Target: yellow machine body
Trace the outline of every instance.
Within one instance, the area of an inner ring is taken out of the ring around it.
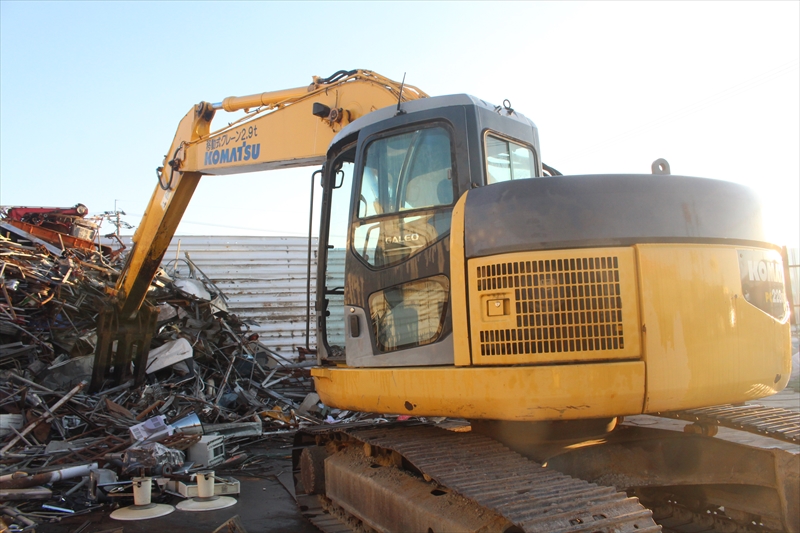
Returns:
[[[556,227],[516,241],[522,246],[512,252],[470,254],[465,245],[470,234],[465,213],[467,197],[484,190],[501,191],[489,204],[516,215],[528,206],[509,206],[515,194],[503,191],[507,185],[525,181],[544,183],[535,125],[508,107],[500,109],[467,95],[435,98],[369,71],[342,71],[308,86],[198,104],[182,119],[160,173],[158,183],[134,239],[134,246],[114,291],[122,319],[136,315],[183,213],[201,177],[321,163],[328,158],[326,176],[336,175],[336,150],[363,137],[358,152],[397,131],[434,131],[451,137],[451,157],[446,175],[452,192],[437,212],[451,219],[449,235],[427,243],[427,250],[385,269],[365,262],[365,257],[348,259],[345,286],[347,306],[371,307],[358,302],[395,283],[395,272],[413,280],[434,274],[449,278],[450,363],[416,366],[395,358],[396,363],[345,366],[333,358],[320,357],[326,365],[312,370],[320,397],[330,406],[361,411],[522,421],[597,418],[741,402],[775,393],[784,387],[790,374],[789,315],[776,317],[754,306],[742,286],[741,242],[636,242],[628,244],[587,244],[537,249],[536,240],[559,231]],[[529,179],[494,185],[490,175],[488,142],[529,153]],[[213,132],[210,124],[217,111],[246,111],[245,117]],[[577,187],[593,203],[607,193],[591,189],[600,181],[592,179]],[[402,242],[411,246],[420,236],[411,215]],[[396,232],[404,225],[384,219],[375,226]],[[597,220],[573,228],[570,239],[597,225]],[[396,209],[401,215],[417,205],[408,191],[407,204]],[[757,253],[777,254],[774,248]],[[425,218],[424,205],[417,218]]]
[[[464,260],[464,197],[454,208],[451,241],[454,366],[426,367],[360,368],[334,367],[312,369],[316,387],[323,403],[344,409],[386,413],[523,421],[570,420],[670,411],[751,400],[776,393],[785,387],[791,371],[790,325],[787,316],[776,318],[749,303],[743,295],[739,256],[742,246],[718,244],[637,244],[632,246],[514,253]]]

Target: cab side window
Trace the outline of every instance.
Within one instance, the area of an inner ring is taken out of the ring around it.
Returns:
[[[536,176],[536,167],[534,155],[530,148],[520,144],[488,133],[485,138],[487,184],[510,180],[531,178]]]

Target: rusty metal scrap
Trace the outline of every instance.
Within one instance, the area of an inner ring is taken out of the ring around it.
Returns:
[[[134,369],[134,375],[116,372],[122,379],[101,379],[97,387],[85,386],[96,376],[98,338],[104,334],[100,322],[125,259],[124,252],[97,246],[70,247],[67,240],[55,245],[16,230],[0,232],[0,457],[0,510],[5,521],[25,529],[67,513],[87,513],[123,496],[107,493],[89,478],[114,477],[122,482],[135,475],[169,476],[180,468],[183,475],[196,470],[185,453],[205,435],[217,435],[224,440],[228,468],[254,468],[259,458],[249,453],[247,447],[275,439],[282,444],[298,427],[358,420],[376,415],[342,412],[323,405],[314,391],[305,349],[297,359],[288,359],[264,346],[248,324],[226,309],[224,293],[187,257],[195,277],[175,280],[163,273],[154,282],[149,298],[154,326],[145,368]],[[80,472],[83,479],[66,479],[62,472]],[[26,473],[25,482],[11,481],[16,471]],[[152,428],[152,433],[131,431],[139,424]],[[40,479],[52,483],[46,488],[29,486]],[[92,470],[91,476],[82,476],[87,464]]]
[[[55,403],[51,408],[44,406],[43,408],[45,413],[30,423],[23,431],[16,434],[0,451],[0,457],[27,434],[35,430],[36,427],[44,422],[52,420],[54,418],[53,411],[57,410],[61,406],[68,401],[84,387],[85,382],[81,382],[81,383]]]

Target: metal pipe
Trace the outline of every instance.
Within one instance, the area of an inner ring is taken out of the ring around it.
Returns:
[[[46,504],[43,504],[42,507],[44,509],[52,510],[65,513],[74,514],[75,512],[74,510],[55,506]]]
[[[5,480],[0,481],[0,489],[14,489],[27,488],[45,484],[51,484],[63,480],[77,477],[88,476],[91,470],[99,468],[97,462],[89,464],[69,467],[59,470]]]
[[[32,527],[37,525],[37,523],[31,520],[17,510],[15,507],[5,506],[0,507],[0,513],[8,516],[18,521],[23,523],[27,527]]]
[[[87,484],[89,480],[89,477],[84,477],[80,482],[66,492],[65,495],[68,496],[76,492],[81,488]]]

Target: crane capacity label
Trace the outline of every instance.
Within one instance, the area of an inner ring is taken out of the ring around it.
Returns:
[[[781,256],[777,251],[769,250],[738,249],[739,268],[743,295],[746,301],[779,320],[783,320],[788,317],[789,308],[786,293],[783,262]]]
[[[260,143],[254,143],[253,139],[257,137],[257,126],[251,126],[229,132],[214,138],[206,141],[206,151],[204,157],[204,166],[210,166],[238,162],[256,160],[260,158]]]

